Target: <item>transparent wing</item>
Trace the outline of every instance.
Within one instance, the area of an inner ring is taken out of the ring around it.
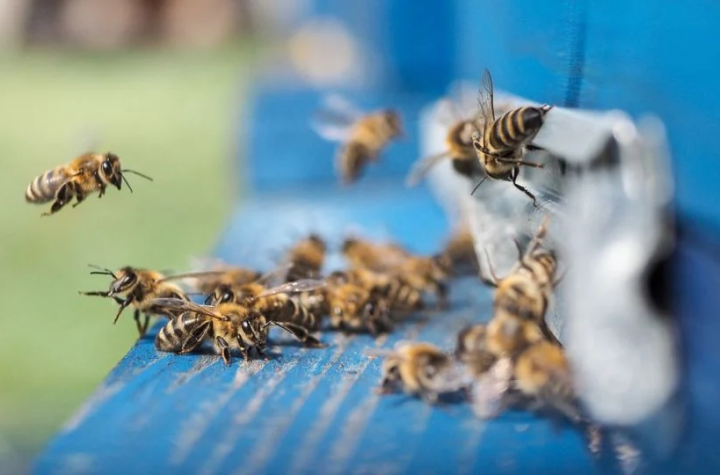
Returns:
[[[476,381],[472,388],[472,402],[474,411],[480,418],[493,418],[500,414],[504,408],[505,402],[505,396],[510,388],[513,369],[512,361],[508,358],[501,358],[493,366]]]
[[[174,298],[156,298],[151,301],[152,304],[157,306],[180,311],[187,311],[199,313],[211,317],[224,319],[223,315],[218,312],[214,306],[199,305],[192,302]]]
[[[485,124],[492,124],[495,120],[494,106],[493,99],[494,101],[493,82],[490,72],[486,69],[483,74],[478,92],[478,107],[482,114]]]
[[[225,273],[225,271],[200,271],[198,272],[192,272],[188,273],[178,274],[167,276],[160,280],[159,282],[164,282],[168,281],[181,279],[186,278],[192,278],[203,277],[211,275],[220,275]]]
[[[419,160],[414,163],[406,179],[406,186],[412,187],[418,184],[437,163],[450,158],[449,152],[443,152],[441,153],[426,157]]]
[[[315,290],[326,285],[323,280],[309,279],[303,279],[296,281],[287,283],[268,289],[257,296],[259,298],[270,296],[283,293],[289,294]]]
[[[254,283],[257,283],[261,284],[270,282],[276,279],[284,279],[287,273],[292,266],[292,263],[287,263],[280,266],[275,269],[264,274],[257,279]]]
[[[364,115],[360,110],[355,108],[350,102],[338,95],[328,95],[323,100],[321,109],[311,120],[311,126],[322,138],[332,141],[346,141],[350,136],[354,123]]]

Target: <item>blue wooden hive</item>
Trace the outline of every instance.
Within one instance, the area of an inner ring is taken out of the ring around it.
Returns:
[[[158,328],[138,342],[38,457],[33,471],[38,474],[189,473],[590,473],[608,468],[592,463],[580,434],[525,413],[511,412],[489,423],[478,420],[464,404],[437,408],[400,396],[377,396],[380,362],[363,354],[366,348],[390,347],[400,339],[421,339],[451,350],[458,330],[468,322],[484,321],[490,316],[491,294],[471,278],[452,283],[450,311],[430,313],[398,329],[383,342],[364,335],[322,334],[328,349],[304,349],[275,333],[270,358],[226,367],[214,354],[178,356],[155,352],[152,341]],[[366,2],[364,20],[355,20],[359,6],[316,0],[311,13],[341,18],[380,55],[377,83],[349,94],[366,109],[391,103],[411,120],[456,77],[476,78],[486,66],[506,88],[530,98],[571,107],[620,108],[633,113],[656,111],[667,124],[676,169],[682,229],[673,274],[677,318],[683,337],[685,381],[683,394],[690,418],[682,444],[662,470],[648,462],[653,471],[718,473],[720,458],[710,443],[720,435],[716,406],[720,396],[720,353],[715,349],[720,330],[717,316],[720,269],[716,252],[720,215],[716,206],[720,165],[713,155],[720,99],[712,74],[719,64],[720,46],[707,40],[720,7],[709,2],[653,8],[654,2],[562,2],[420,1]],[[390,147],[384,161],[353,189],[336,186],[331,164],[334,145],[321,141],[306,125],[323,92],[309,88],[257,87],[249,121],[247,163],[241,164],[241,189],[248,190],[220,238],[214,254],[230,262],[270,269],[286,245],[309,231],[319,232],[335,245],[349,231],[360,231],[367,237],[392,238],[421,253],[438,249],[450,227],[445,215],[425,186],[410,190],[400,186],[406,171],[418,155],[417,124],[407,123],[408,139]],[[330,257],[330,267],[341,264],[337,257]]]

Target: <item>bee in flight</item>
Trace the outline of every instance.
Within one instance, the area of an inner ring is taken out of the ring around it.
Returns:
[[[253,351],[260,356],[264,355],[270,326],[275,326],[286,331],[309,347],[320,347],[325,346],[300,326],[289,322],[276,321],[261,313],[253,307],[232,302],[224,303],[213,306],[199,305],[185,300],[172,298],[153,299],[152,304],[160,308],[164,308],[166,312],[179,314],[176,318],[170,320],[157,335],[155,345],[158,350],[182,354],[192,352],[205,340],[211,340],[226,364],[230,365],[230,350],[235,349],[240,351],[244,359],[248,359]],[[262,299],[276,294],[302,292],[314,289],[325,284],[321,281],[306,280],[283,284],[266,290],[254,298]]]
[[[542,164],[527,161],[523,160],[524,153],[543,125],[545,116],[552,106],[544,105],[540,107],[526,106],[513,109],[505,113],[496,120],[495,116],[493,98],[494,94],[492,78],[488,70],[485,70],[478,95],[478,104],[481,111],[484,123],[482,134],[475,133],[471,139],[478,158],[485,172],[485,177],[474,187],[472,194],[489,177],[493,179],[511,181],[514,186],[533,200],[533,204],[538,205],[535,196],[525,188],[516,182],[521,166],[543,168]]]
[[[133,173],[151,181],[150,177],[135,171],[122,168],[119,157],[112,153],[101,154],[97,153],[87,153],[76,158],[68,164],[59,166],[36,177],[26,189],[25,197],[27,202],[41,204],[53,201],[50,211],[42,214],[42,216],[48,216],[54,214],[75,198],[74,208],[78,205],[91,193],[99,192],[99,199],[103,196],[108,185],[114,186],[120,191],[123,180],[132,193],[130,185],[126,178],[124,173]]]
[[[427,402],[433,404],[439,401],[442,396],[456,394],[466,389],[466,380],[453,358],[448,355],[435,346],[428,343],[399,342],[394,350],[390,351],[374,350],[367,353],[385,356],[382,367],[382,377],[379,391],[384,394],[388,393],[401,392],[414,396],[418,396]]]
[[[367,113],[360,111],[343,99],[337,96],[329,96],[325,101],[325,108],[313,123],[313,127],[319,135],[325,139],[342,143],[336,158],[336,169],[343,184],[350,185],[358,180],[368,163],[377,161],[382,150],[392,141],[404,135],[401,116],[397,111],[390,109],[383,109]]]
[[[82,295],[111,298],[117,302],[120,307],[114,320],[115,324],[125,308],[131,305],[135,308],[134,317],[140,337],[144,336],[148,328],[150,316],[162,316],[172,318],[177,314],[168,311],[168,307],[159,307],[153,304],[153,298],[172,298],[189,301],[188,295],[177,285],[170,281],[190,277],[195,277],[207,274],[217,274],[218,272],[195,273],[166,276],[159,272],[127,266],[116,271],[92,265],[89,267],[97,269],[90,274],[107,275],[113,278],[108,290],[102,291],[78,292]],[[140,314],[144,314],[144,322],[140,321]]]

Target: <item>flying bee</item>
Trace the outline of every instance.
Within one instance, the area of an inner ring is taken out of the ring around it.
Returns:
[[[150,177],[135,171],[127,169],[122,169],[119,157],[112,153],[101,154],[97,153],[87,153],[74,159],[68,164],[59,166],[36,177],[26,189],[25,198],[28,203],[42,204],[53,201],[50,211],[42,214],[42,216],[49,216],[59,211],[74,198],[77,199],[73,207],[78,206],[90,193],[99,192],[99,199],[103,196],[108,185],[114,186],[120,191],[123,180],[132,193],[130,185],[125,176],[126,173],[133,173],[151,181]]]
[[[437,403],[442,396],[455,394],[464,390],[466,386],[466,381],[453,359],[438,348],[428,343],[400,342],[393,351],[384,352],[384,359],[382,367],[382,377],[380,385],[380,393],[404,392],[409,395],[418,396],[430,403]],[[383,354],[376,351],[370,353]]]
[[[485,172],[485,177],[474,187],[472,194],[489,177],[493,179],[509,181],[519,190],[533,200],[533,204],[538,205],[535,196],[529,191],[516,182],[521,166],[543,168],[542,164],[522,160],[524,153],[543,125],[545,116],[552,106],[544,105],[540,107],[526,106],[514,109],[504,113],[501,117],[496,120],[495,116],[493,100],[494,95],[492,78],[488,70],[485,70],[478,95],[478,102],[484,122],[482,134],[474,133],[472,141],[477,157]]]
[[[187,294],[177,285],[171,281],[183,278],[207,274],[203,273],[180,274],[171,276],[166,276],[159,272],[127,266],[114,272],[109,269],[90,265],[97,270],[90,273],[92,274],[112,276],[113,280],[107,291],[78,292],[82,295],[111,298],[117,302],[120,307],[114,319],[115,324],[125,308],[131,305],[135,308],[134,317],[140,337],[144,336],[148,327],[150,316],[161,316],[172,318],[177,314],[164,307],[159,307],[152,302],[154,298],[173,298],[185,301],[189,300]],[[140,314],[144,314],[144,322],[140,321]]]
[[[203,341],[210,338],[226,364],[230,365],[230,351],[235,348],[240,351],[244,359],[248,359],[253,351],[262,357],[266,347],[270,327],[275,326],[284,330],[309,347],[320,347],[325,346],[301,326],[295,323],[272,320],[253,307],[232,302],[218,304],[214,306],[200,305],[185,300],[170,298],[153,299],[153,304],[179,316],[169,321],[156,336],[155,345],[158,350],[176,353],[186,353],[194,351]],[[289,292],[302,292],[308,287],[318,286],[317,282],[300,281],[284,284],[264,291],[256,297],[261,299],[272,295]]]
[[[524,253],[516,241],[519,256],[517,262],[506,277],[500,279],[496,276],[490,257],[486,254],[491,277],[487,277],[481,273],[480,277],[485,283],[496,288],[494,299],[495,312],[501,311],[521,319],[535,322],[548,340],[559,344],[555,336],[546,324],[545,317],[554,289],[563,278],[555,278],[557,263],[554,253],[541,247],[543,241],[546,235],[549,218],[546,217],[538,228],[533,238]]]
[[[367,331],[374,335],[390,332],[393,326],[393,322],[390,317],[390,308],[387,300],[367,289],[353,282],[348,282],[328,287],[326,295],[331,327],[347,331]]]
[[[320,136],[328,140],[342,142],[336,157],[336,169],[343,184],[350,185],[358,180],[368,163],[377,161],[381,152],[390,142],[403,135],[403,129],[401,116],[397,111],[390,109],[385,109],[369,112],[360,111],[343,99],[337,96],[331,96],[325,99],[325,108],[312,125]]]
[[[316,279],[320,276],[327,250],[327,244],[321,237],[315,234],[310,234],[307,238],[303,239],[298,242],[288,251],[286,259],[287,270],[286,281],[290,282],[303,279]]]

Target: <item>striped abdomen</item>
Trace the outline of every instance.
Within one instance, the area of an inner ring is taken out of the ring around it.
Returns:
[[[25,197],[27,202],[35,203],[39,204],[48,202],[54,200],[60,187],[67,182],[67,176],[65,167],[57,167],[36,177],[28,186],[26,190]]]
[[[504,114],[492,125],[486,138],[489,144],[489,149],[497,151],[512,151],[523,145],[527,144],[538,132],[543,124],[544,118],[549,108],[521,107],[510,111]]]
[[[185,312],[176,318],[169,321],[166,325],[162,327],[155,340],[155,346],[157,350],[176,353],[191,351],[197,347],[205,337],[210,329],[211,323],[205,316],[191,312]]]
[[[387,298],[393,311],[408,311],[419,310],[423,308],[424,304],[422,300],[422,291],[417,289],[400,279],[394,279],[381,293]]]
[[[267,315],[268,320],[280,322],[294,323],[310,331],[314,331],[318,329],[319,325],[319,319],[307,308],[292,298],[288,298],[284,305],[271,315]]]

